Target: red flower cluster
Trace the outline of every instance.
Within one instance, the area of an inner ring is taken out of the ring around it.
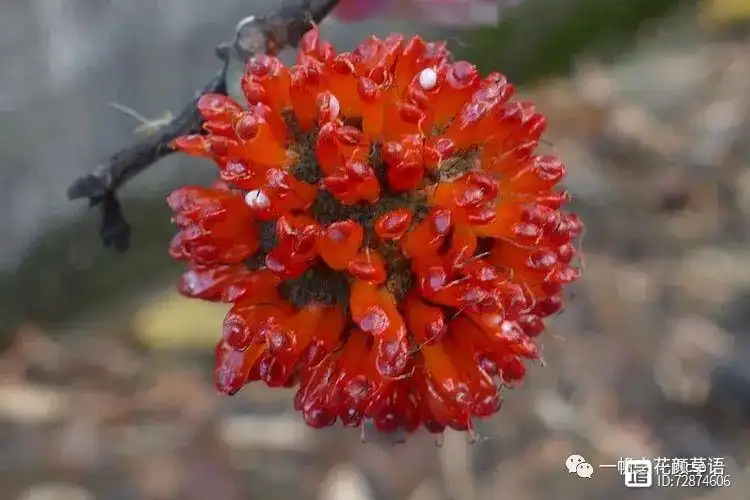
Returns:
[[[432,432],[471,429],[472,419],[490,416],[500,409],[499,388],[524,378],[524,361],[541,355],[534,339],[544,328],[542,319],[562,310],[562,288],[578,278],[573,241],[583,228],[578,216],[560,211],[569,195],[555,190],[566,169],[555,157],[533,155],[546,121],[531,103],[511,101],[514,89],[499,72],[481,78],[473,64],[451,61],[445,45],[397,35],[366,39],[353,52],[337,54],[313,29],[304,36],[296,65],[288,69],[276,57],[261,55],[249,62],[242,84],[246,107],[223,95],[204,95],[198,102],[206,133],[177,138],[173,146],[186,153],[210,158],[218,165],[221,182],[212,187],[183,187],[168,197],[179,231],[169,248],[172,256],[190,263],[179,288],[186,296],[232,303],[216,351],[215,383],[220,391],[232,395],[248,382],[260,380],[271,386],[297,387],[295,405],[310,426],[357,425],[370,418],[378,429],[414,431],[421,426]]]

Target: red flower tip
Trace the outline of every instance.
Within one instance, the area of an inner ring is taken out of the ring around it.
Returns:
[[[567,170],[558,158],[534,154],[547,122],[531,103],[513,101],[513,87],[499,72],[482,77],[470,62],[451,62],[445,44],[394,35],[382,40],[371,36],[351,52],[339,54],[313,30],[304,35],[295,67],[287,68],[275,57],[263,55],[250,60],[242,84],[246,107],[223,95],[203,95],[197,106],[205,121],[203,133],[177,138],[172,145],[185,153],[212,159],[218,165],[220,184],[211,188],[183,187],[168,198],[179,230],[170,247],[171,256],[189,263],[178,289],[187,296],[231,303],[216,350],[215,384],[220,391],[231,395],[253,380],[280,387],[297,387],[295,405],[309,425],[320,428],[338,422],[354,427],[369,419],[381,430],[471,430],[473,419],[491,416],[500,409],[500,388],[523,380],[526,360],[541,357],[535,338],[544,331],[544,319],[563,309],[563,288],[580,277],[574,240],[584,229],[578,216],[562,211],[570,196],[557,188]]]

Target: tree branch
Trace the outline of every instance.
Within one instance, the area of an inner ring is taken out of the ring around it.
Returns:
[[[175,152],[168,144],[181,135],[201,132],[203,120],[197,111],[197,99],[205,93],[228,93],[227,71],[233,51],[243,62],[260,53],[274,54],[284,48],[296,46],[305,32],[311,28],[313,23],[320,23],[337,4],[339,0],[303,0],[295,5],[283,4],[274,12],[265,16],[249,16],[238,23],[233,42],[220,45],[216,49],[217,56],[222,62],[222,68],[202,89],[198,91],[177,116],[160,127],[138,142],[113,154],[109,159],[95,167],[91,172],[75,180],[68,189],[67,195],[70,200],[88,198],[91,206],[99,206],[102,211],[102,220],[99,233],[105,246],[124,252],[129,246],[131,229],[123,215],[116,193],[125,183],[147,169],[157,161]]]

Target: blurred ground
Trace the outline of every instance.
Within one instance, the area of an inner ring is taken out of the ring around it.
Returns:
[[[357,431],[309,431],[291,411],[291,394],[252,386],[233,398],[217,397],[211,387],[209,350],[224,310],[173,298],[169,282],[103,310],[92,311],[76,325],[43,329],[28,323],[13,333],[10,348],[0,357],[0,498],[32,500],[308,499],[345,500],[468,500],[494,498],[525,500],[562,498],[742,500],[750,483],[750,343],[747,301],[750,297],[750,86],[750,38],[744,30],[718,31],[690,12],[650,26],[630,55],[611,67],[582,59],[570,77],[547,81],[525,91],[549,117],[550,144],[569,166],[568,184],[588,229],[583,244],[586,255],[584,280],[572,291],[567,311],[553,321],[544,342],[546,367],[533,367],[524,386],[509,393],[501,415],[479,425],[483,440],[469,445],[461,434],[448,433],[437,449],[429,436],[416,436],[399,445],[368,433],[369,444],[361,445]],[[614,463],[621,456],[724,457],[733,485],[727,489],[629,491],[616,472],[598,468],[588,482],[568,475],[562,463],[570,453],[580,453],[596,464]]]

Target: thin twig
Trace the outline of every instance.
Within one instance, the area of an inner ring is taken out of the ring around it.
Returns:
[[[91,206],[101,206],[102,218],[100,235],[105,246],[124,252],[129,246],[131,229],[124,217],[115,192],[128,181],[144,171],[159,160],[175,152],[168,144],[181,135],[201,132],[203,120],[197,111],[196,103],[200,96],[207,93],[228,94],[227,69],[233,52],[244,62],[259,52],[273,54],[286,47],[296,46],[305,32],[315,23],[321,22],[337,4],[339,0],[302,0],[294,5],[284,4],[271,14],[264,16],[249,16],[238,23],[233,42],[220,45],[216,49],[217,56],[222,62],[221,69],[186,105],[180,113],[134,144],[115,153],[109,159],[95,167],[93,171],[79,178],[68,188],[67,195],[70,200],[88,198]]]

